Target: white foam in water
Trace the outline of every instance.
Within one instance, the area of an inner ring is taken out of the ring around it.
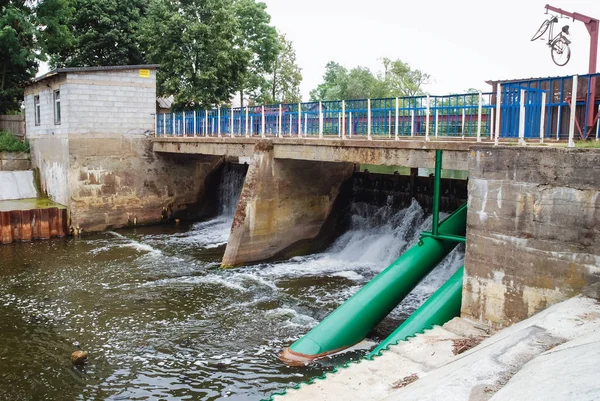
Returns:
[[[226,164],[224,168],[218,194],[219,216],[206,221],[199,222],[192,225],[190,230],[183,233],[152,236],[146,238],[150,241],[155,241],[172,245],[178,245],[191,246],[201,249],[211,249],[226,245],[228,241],[235,211],[244,180],[244,173]]]
[[[163,253],[161,251],[149,245],[126,237],[118,233],[113,231],[109,231],[108,233],[123,241],[121,242],[113,242],[116,246],[125,247],[129,247],[139,251],[143,251],[156,254],[158,255]],[[109,249],[110,246],[101,248],[99,249]]]
[[[262,266],[257,273],[264,277],[275,278],[285,278],[305,276],[333,276],[338,275],[358,281],[362,271],[379,272],[390,264],[411,244],[416,242],[419,233],[429,224],[430,219],[425,219],[423,210],[415,200],[409,207],[400,211],[396,211],[389,207],[376,207],[360,204],[353,206],[352,226],[350,230],[337,239],[329,249],[323,253],[302,257],[297,257],[281,263]]]

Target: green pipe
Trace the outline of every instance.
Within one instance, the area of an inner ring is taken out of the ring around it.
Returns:
[[[395,262],[369,282],[365,286],[328,316],[319,324],[279,355],[280,360],[292,365],[300,365],[347,348],[363,340],[370,331],[401,302],[408,293],[455,247],[456,242],[424,237],[420,242],[403,253]],[[464,235],[466,228],[466,203],[448,217],[439,227],[445,234]]]
[[[464,236],[460,236],[447,234],[439,234],[435,236],[430,232],[422,232],[420,237],[427,237],[439,239],[465,243],[466,242],[466,238]]]
[[[464,271],[464,265],[418,309],[389,336],[376,347],[367,357],[372,357],[379,354],[382,350],[387,349],[390,345],[394,345],[401,341],[405,341],[409,337],[413,336],[435,325],[442,325],[460,314],[462,294],[462,287]]]
[[[432,233],[434,236],[438,236],[439,224],[439,205],[440,189],[441,181],[442,159],[442,150],[436,150],[435,157],[435,166],[434,185],[432,219]]]

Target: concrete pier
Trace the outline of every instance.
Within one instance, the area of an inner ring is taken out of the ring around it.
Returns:
[[[273,144],[269,141],[257,143],[234,218],[230,236],[222,263],[225,267],[268,259],[277,256],[290,255],[296,252],[308,253],[319,245],[318,235],[324,243],[332,233],[325,230],[333,228],[334,222],[326,223],[343,184],[351,177],[354,167],[352,163],[335,163],[280,160],[275,158]]]

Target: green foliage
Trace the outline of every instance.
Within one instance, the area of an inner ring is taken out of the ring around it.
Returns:
[[[96,66],[138,64],[144,63],[144,52],[139,43],[138,34],[141,20],[145,13],[147,6],[147,1],[143,0],[46,0],[39,6],[39,17],[45,24],[43,34],[46,51],[50,54],[50,63],[51,67],[76,66]]]
[[[275,63],[273,72],[265,88],[262,99],[258,99],[263,103],[295,103],[301,101],[300,86],[302,79],[301,69],[296,63],[296,54],[292,42],[287,40],[282,33],[279,37],[279,54]]]
[[[0,115],[19,109],[23,96],[22,86],[36,74],[38,65],[38,58],[37,53],[38,48],[36,27],[33,22],[33,11],[25,1],[12,1],[0,0]]]
[[[233,93],[247,94],[253,99],[262,97],[273,87],[269,79],[274,75],[275,63],[281,63],[276,76],[287,77],[276,85],[275,91],[291,98],[299,94],[297,88],[300,78],[291,43],[281,42],[266,10],[266,4],[254,0],[121,0],[0,0],[0,114],[18,109],[23,96],[22,88],[37,72],[38,62],[48,55],[51,68],[70,66],[96,66],[153,63],[162,64],[158,76],[158,95],[175,95],[175,108],[208,107],[229,103]],[[278,54],[284,51],[282,59]]]
[[[148,61],[161,64],[159,74],[158,91],[160,95],[174,95],[176,108],[208,107],[229,102],[232,93],[244,86],[244,78],[251,56],[250,50],[239,46],[240,27],[235,15],[232,2],[225,0],[155,0],[150,3],[147,17],[143,20],[141,34],[144,46],[147,50]]]
[[[248,52],[250,58],[248,67],[243,74],[241,86],[239,90],[243,105],[244,93],[252,99],[259,99],[261,91],[268,85],[266,75],[271,74],[280,51],[280,45],[276,29],[270,25],[270,16],[266,11],[266,6],[263,2],[258,3],[254,0],[234,0],[234,12],[237,18],[240,29],[238,40],[240,46]]]
[[[380,79],[384,84],[390,96],[400,96],[398,97],[415,96],[424,94],[422,87],[430,82],[430,75],[417,69],[413,69],[406,63],[400,60],[392,60],[387,58],[383,58],[384,71]]]
[[[349,70],[337,63],[332,61],[327,64],[322,84],[310,92],[310,101],[348,99],[377,98],[391,97],[414,96],[424,94],[423,86],[429,83],[430,75],[414,69],[400,60],[391,60],[383,57],[383,73],[375,74],[367,68],[361,66]]]
[[[8,132],[4,132],[0,131],[0,152],[29,152],[29,144],[26,139],[23,143],[16,137]]]

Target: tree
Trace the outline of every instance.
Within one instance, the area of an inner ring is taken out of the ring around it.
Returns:
[[[323,82],[310,92],[310,99],[311,101],[343,99],[347,96],[347,90],[348,72],[346,68],[335,62],[331,61],[326,64],[325,71],[323,78]]]
[[[302,79],[301,69],[296,63],[296,54],[292,42],[287,40],[284,34],[279,34],[279,54],[275,62],[273,72],[267,86],[270,90],[270,94],[264,91],[262,101],[265,103],[295,103],[301,101],[300,86]]]
[[[391,60],[384,57],[383,62],[384,72],[376,75],[367,68],[358,66],[350,70],[333,61],[327,64],[322,83],[309,93],[312,101],[325,100],[356,99],[411,96],[424,94],[423,85],[428,84],[430,80],[430,75],[417,70],[411,69],[409,65],[399,60]]]
[[[424,94],[423,86],[430,83],[431,76],[417,69],[413,69],[406,63],[400,60],[392,60],[387,58],[383,58],[384,72],[380,78],[384,83],[388,92],[388,96],[393,97],[397,97],[415,96]]]
[[[34,10],[28,6],[26,1],[11,1],[1,0],[0,5],[0,59],[0,114],[18,110],[23,97],[23,85],[36,75],[38,65],[38,58],[37,29],[33,22]]]
[[[175,99],[175,106],[181,108],[210,107],[229,102],[232,93],[244,86],[244,79],[251,57],[250,51],[239,45],[240,25],[236,19],[232,2],[227,0],[153,0],[141,25],[140,37],[149,61],[161,65],[158,77],[158,95],[173,95]]]
[[[273,70],[274,64],[277,59],[280,49],[277,32],[275,28],[269,24],[270,20],[270,16],[266,11],[266,5],[263,3],[258,3],[254,0],[234,0],[234,9],[240,28],[239,40],[241,47],[247,50],[250,56],[249,64],[242,77],[242,81],[239,90],[240,94],[241,106],[244,107],[244,95],[247,94],[253,99],[259,97],[261,91],[267,84],[266,74],[272,74]]]
[[[95,66],[140,64],[145,62],[144,50],[140,47],[138,34],[140,27],[140,22],[146,12],[148,2],[144,0],[54,0],[40,8],[40,16],[46,23],[46,28],[43,36],[46,50],[50,56],[50,65],[54,67],[75,66]],[[61,12],[55,10],[60,6]]]

